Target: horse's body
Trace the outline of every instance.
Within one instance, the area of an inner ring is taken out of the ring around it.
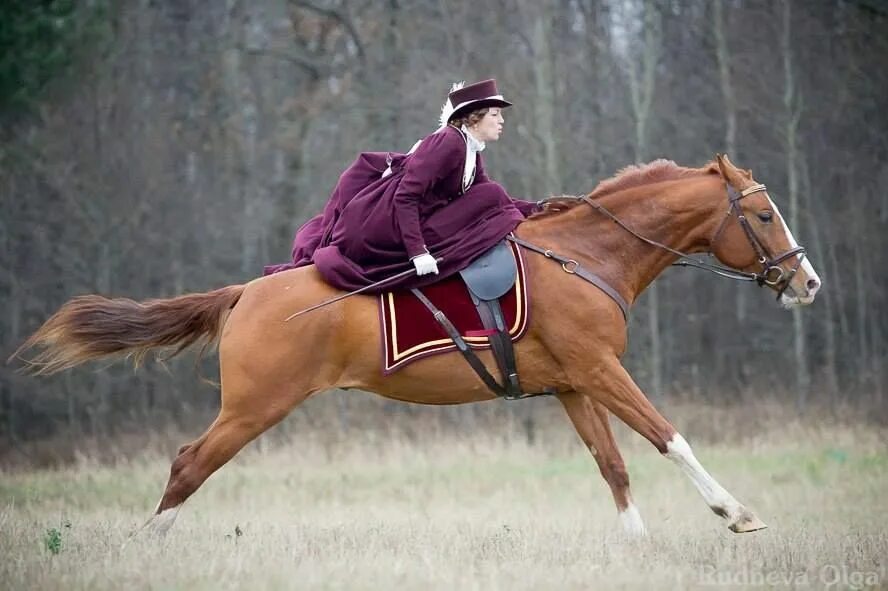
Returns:
[[[251,440],[279,421],[312,394],[333,388],[358,388],[398,400],[431,404],[453,404],[488,400],[495,397],[456,353],[432,357],[383,376],[376,299],[356,296],[286,322],[289,315],[339,294],[310,265],[213,292],[143,303],[87,296],[68,303],[25,344],[48,347],[35,361],[42,370],[54,371],[94,358],[126,352],[142,355],[153,346],[189,344],[200,338],[216,339],[220,331],[221,411],[213,425],[195,441],[182,447],[173,463],[168,485],[148,526],[162,531],[169,527],[182,503],[214,472]],[[539,255],[527,254],[532,323],[526,336],[516,344],[517,363],[525,392],[556,386],[557,395],[611,488],[626,530],[643,534],[644,526],[631,498],[627,472],[609,426],[608,412],[613,413],[684,470],[711,508],[737,533],[766,527],[704,471],[681,435],[655,410],[619,362],[627,344],[626,323],[617,304],[597,288],[564,272],[561,266]],[[757,257],[739,224],[727,214],[726,181],[740,191],[755,184],[751,177],[722,159],[705,169],[684,169],[660,161],[604,182],[590,196],[639,233],[689,253],[712,250],[723,262],[737,269],[756,269]],[[518,227],[518,237],[575,259],[607,280],[630,303],[677,257],[637,239],[591,206],[556,201],[543,213]],[[756,223],[755,232],[770,253],[787,251],[796,244],[766,193],[760,190],[743,201],[743,213]],[[810,303],[821,284],[810,264],[797,255],[780,262],[790,280],[781,298],[786,306]],[[487,368],[496,368],[490,352],[479,353]],[[756,220],[757,213],[772,210],[772,223]]]

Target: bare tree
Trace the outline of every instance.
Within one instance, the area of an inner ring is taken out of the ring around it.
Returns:
[[[799,220],[799,159],[802,157],[798,143],[798,130],[802,112],[801,98],[795,81],[792,45],[792,0],[783,0],[782,21],[781,50],[784,72],[784,81],[783,104],[785,111],[786,171],[788,186],[788,198],[789,208],[788,223],[791,228],[797,228]],[[799,308],[792,310],[793,318],[793,341],[797,396],[797,401],[800,407],[804,406],[810,385],[810,376],[807,363],[805,332],[805,318]]]
[[[625,61],[629,79],[629,91],[634,122],[634,158],[637,163],[646,162],[649,157],[649,128],[652,106],[656,90],[655,84],[662,40],[662,25],[660,12],[655,0],[643,0],[640,7],[642,35],[638,56],[632,53],[628,54]],[[661,329],[660,318],[659,286],[655,282],[646,291],[647,327],[650,340],[649,371],[653,395],[662,396],[664,390]]]
[[[338,176],[360,150],[403,150],[431,131],[451,82],[495,77],[516,106],[508,111],[505,139],[484,152],[487,169],[517,197],[539,198],[556,191],[581,192],[628,164],[663,156],[694,167],[724,149],[769,186],[826,284],[813,308],[787,316],[763,292],[677,269],[651,288],[633,316],[628,361],[657,396],[687,388],[717,402],[737,392],[781,391],[780,376],[788,372],[800,406],[816,395],[849,403],[883,399],[888,350],[888,251],[886,247],[888,130],[881,99],[888,93],[888,16],[871,2],[776,2],[630,0],[494,1],[488,10],[460,0],[272,0],[205,2],[194,0],[118,1],[97,17],[106,41],[82,48],[71,74],[51,83],[30,113],[0,111],[0,294],[0,342],[8,352],[65,300],[86,291],[145,298],[206,289],[254,278],[264,264],[285,261],[295,228],[323,205]],[[111,437],[134,416],[147,425],[185,424],[218,403],[174,364],[135,376],[122,367],[71,373],[55,384],[21,379],[0,367],[0,437],[21,442],[62,431]],[[497,410],[532,429],[533,407]],[[484,412],[473,407],[448,413],[454,425],[466,425]],[[336,399],[343,426],[355,421],[352,398]],[[114,392],[139,390],[138,405]],[[213,376],[212,360],[202,372]]]

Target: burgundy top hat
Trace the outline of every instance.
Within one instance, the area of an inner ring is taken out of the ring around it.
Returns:
[[[487,107],[510,107],[512,103],[504,99],[502,95],[498,92],[495,79],[489,79],[469,85],[462,83],[454,84],[449,94],[448,99],[443,108],[441,116],[441,126],[445,125],[452,119],[468,112]]]

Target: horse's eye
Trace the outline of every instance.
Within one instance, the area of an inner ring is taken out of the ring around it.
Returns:
[[[771,212],[769,211],[762,211],[757,214],[759,219],[763,222],[765,223],[769,223],[772,221],[773,217]]]

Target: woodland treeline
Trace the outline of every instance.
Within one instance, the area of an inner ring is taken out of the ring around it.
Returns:
[[[878,0],[495,0],[480,3],[457,0],[92,0],[88,2],[11,0],[0,7],[0,349],[6,357],[64,301],[84,292],[136,298],[165,297],[248,281],[260,274],[263,264],[286,261],[294,229],[323,205],[339,173],[360,150],[405,150],[433,128],[451,82],[495,77],[515,106],[506,112],[506,134],[484,154],[490,174],[518,198],[587,191],[625,165],[663,157],[695,167],[724,151],[767,186],[826,284],[814,306],[792,313],[779,309],[771,293],[690,270],[672,269],[641,299],[632,316],[628,365],[653,399],[690,394],[717,404],[744,396],[785,398],[803,409],[815,399],[885,408],[888,314],[888,9]],[[102,364],[39,379],[18,375],[6,364],[0,378],[0,446],[66,433],[106,436],[127,429],[176,425],[195,431],[218,404],[218,392],[194,378],[193,356],[133,372],[127,364]],[[346,412],[354,396],[329,398]],[[207,359],[200,372],[215,377],[214,359]]]

